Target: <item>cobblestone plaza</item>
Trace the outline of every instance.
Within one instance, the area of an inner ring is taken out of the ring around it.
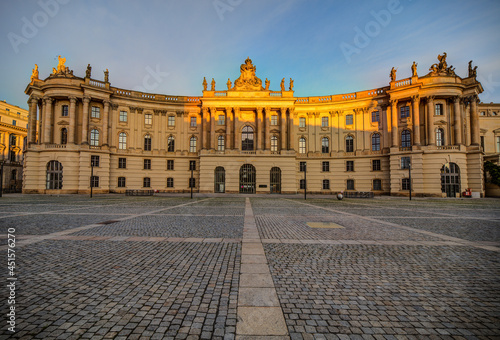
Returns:
[[[91,199],[83,196],[7,195],[0,199],[1,253],[4,260],[0,272],[2,280],[1,299],[1,339],[380,339],[500,339],[500,206],[495,199],[418,199],[388,198],[336,200],[332,197],[311,196],[306,200],[299,196],[208,195],[186,196],[125,197],[118,195],[99,195]],[[8,331],[8,305],[7,233],[13,229],[16,240],[15,333]]]

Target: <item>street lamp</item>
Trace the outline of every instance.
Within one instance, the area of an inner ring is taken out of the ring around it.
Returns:
[[[307,163],[304,162],[304,200],[308,199],[307,198],[307,170],[306,172],[307,168]]]
[[[193,196],[193,169],[191,166],[191,171],[190,186],[190,197],[192,200]]]
[[[411,194],[412,189],[411,172],[411,162],[408,167],[409,171],[409,198],[410,202],[412,198],[412,192]]]
[[[90,198],[94,197],[93,196],[93,176],[94,178],[93,172],[94,166],[94,162],[95,161],[91,160],[91,170],[90,187]]]

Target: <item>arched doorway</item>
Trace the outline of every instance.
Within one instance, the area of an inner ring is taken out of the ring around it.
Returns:
[[[214,174],[214,192],[217,193],[224,193],[225,191],[225,169],[222,167],[216,167]]]
[[[278,167],[272,167],[270,171],[270,192],[273,193],[281,193],[281,169]]]
[[[241,166],[240,171],[240,188],[239,192],[242,193],[255,193],[256,183],[256,171],[254,166],[250,164],[245,164]]]
[[[460,193],[460,169],[456,163],[446,163],[441,169],[441,179],[442,193],[446,193],[446,197],[456,197],[456,193]]]

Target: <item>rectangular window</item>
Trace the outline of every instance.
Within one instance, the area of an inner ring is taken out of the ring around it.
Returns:
[[[100,156],[96,155],[91,155],[91,166],[98,167],[99,167],[100,160]]]
[[[175,116],[171,115],[173,116],[168,116],[168,121],[167,123],[169,127],[174,127],[175,125]]]
[[[271,125],[278,125],[278,116],[276,115],[271,115]]]
[[[322,117],[321,123],[321,127],[328,127],[329,125],[329,121],[328,117]]]
[[[303,190],[306,188],[306,183],[305,179],[300,179],[299,182],[299,188]]]
[[[300,162],[299,165],[299,171],[301,172],[305,172],[306,170],[306,162]]]
[[[67,117],[69,115],[68,106],[69,105],[63,105],[62,107],[62,111],[61,115],[64,117]]]
[[[190,126],[192,127],[196,127],[197,125],[197,121],[196,117],[191,117],[190,120]]]
[[[378,160],[372,160],[372,171],[380,171],[381,169],[381,161],[377,159]]]
[[[225,116],[223,115],[218,115],[218,119],[217,124],[220,125],[225,125]]]
[[[330,181],[328,179],[324,179],[323,182],[323,186],[322,184],[323,190],[329,190],[330,188]]]
[[[355,190],[354,184],[354,180],[352,179],[348,179],[346,182],[346,190]]]
[[[174,160],[167,160],[167,170],[174,170]]]
[[[174,186],[174,179],[172,178],[167,178],[167,187],[169,188],[173,188]]]
[[[403,178],[402,181],[402,190],[410,190],[410,182],[409,178]]]
[[[152,187],[151,186],[151,181],[149,177],[145,177],[144,179],[143,177],[143,187],[148,188]]]
[[[191,170],[195,171],[196,169],[196,162],[195,160],[191,160],[189,164],[189,168],[190,172]]]
[[[379,179],[374,179],[373,182],[373,190],[376,191],[381,191],[382,189],[381,180]]]
[[[277,152],[278,150],[278,138],[276,136],[272,136],[271,139],[271,151],[273,152]]]
[[[380,120],[379,111],[373,111],[372,114],[372,122],[380,122]]]
[[[125,187],[126,185],[126,181],[125,177],[118,177],[118,187]]]
[[[97,176],[91,176],[90,185],[92,188],[99,187],[99,177]]]
[[[330,170],[330,165],[329,161],[323,161],[322,164],[322,171],[325,172],[329,172]]]
[[[410,165],[410,162],[411,158],[409,157],[401,157],[401,169],[408,169]]]
[[[195,188],[196,186],[196,179],[194,178],[189,178],[189,188]]]
[[[480,136],[480,141],[481,149],[484,153],[485,149],[484,136]]]
[[[122,169],[126,169],[126,158],[119,158],[118,161],[118,168]]]
[[[144,159],[144,169],[149,169],[147,170],[151,169],[151,159]]]
[[[119,117],[119,121],[122,122],[127,122],[127,113],[128,115],[127,111],[120,111]]]
[[[346,115],[345,117],[346,125],[353,125],[353,115]]]
[[[403,106],[401,107],[400,108],[400,116],[401,118],[405,118],[409,117],[410,113],[410,107],[408,106]]]
[[[500,153],[500,136],[497,136],[496,139],[496,152],[499,153]]]
[[[436,116],[441,115],[443,115],[443,105],[441,104],[435,104],[435,114]]]
[[[152,125],[152,114],[145,114],[144,117],[145,121],[145,125]]]
[[[300,117],[299,120],[299,128],[305,128],[306,126],[306,118],[304,117]]]
[[[354,171],[354,161],[346,161],[346,170],[347,172],[351,172]]]
[[[100,108],[95,106],[92,106],[91,109],[91,118],[100,118]]]
[[[12,120],[12,125],[15,126],[16,126],[17,123],[16,120]]]
[[[144,150],[147,151],[151,151],[151,139],[150,135],[148,135],[144,137]]]

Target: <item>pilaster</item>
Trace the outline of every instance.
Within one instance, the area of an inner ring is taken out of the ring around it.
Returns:
[[[51,126],[53,114],[52,105],[53,99],[49,97],[45,97],[47,98],[44,98],[45,105],[44,112],[44,129],[43,140],[44,144],[48,144],[51,143]]]
[[[88,136],[89,116],[89,105],[91,98],[88,96],[84,96],[83,99],[83,106],[82,133],[82,144],[88,144]]]
[[[76,104],[77,98],[73,96],[70,96],[69,99],[70,103],[69,108],[69,123],[68,140],[68,144],[75,144],[76,136],[75,137],[76,121]]]
[[[412,111],[414,127],[413,128],[413,137],[414,145],[420,146],[419,145],[421,144],[420,131],[420,114],[419,110],[420,106],[420,100],[419,95],[415,95],[411,97],[412,101]]]

